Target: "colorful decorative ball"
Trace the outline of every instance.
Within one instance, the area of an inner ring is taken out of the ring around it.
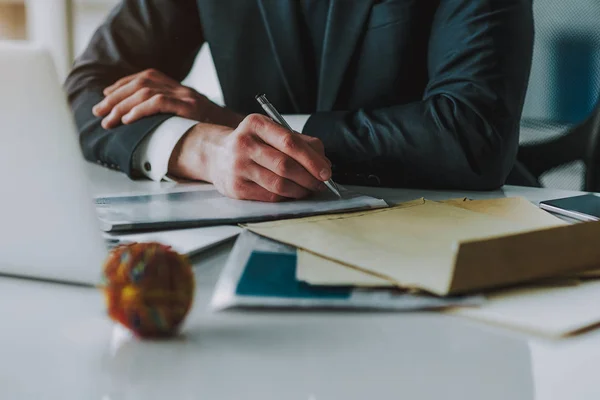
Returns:
[[[110,253],[104,265],[104,280],[103,289],[110,317],[131,330],[137,337],[148,338],[170,337],[176,334],[190,309],[193,300],[195,285],[194,275],[189,260],[184,256],[159,243],[134,243],[116,247]]]

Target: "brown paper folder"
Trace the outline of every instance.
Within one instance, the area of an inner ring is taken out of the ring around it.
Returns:
[[[248,225],[249,229],[259,234],[297,247],[315,255],[382,278],[402,287],[417,288],[441,295],[462,293],[526,282],[554,276],[562,276],[570,272],[597,268],[600,264],[600,246],[593,244],[600,233],[600,223],[588,223],[564,226],[559,223],[548,228],[548,221],[536,226],[515,216],[511,220],[482,212],[477,212],[446,204],[420,200],[381,210],[305,218]],[[502,207],[511,210],[506,202]]]
[[[296,279],[314,285],[372,287],[386,287],[395,286],[394,282],[382,278],[363,270],[358,270],[303,250],[297,250]],[[550,214],[523,198],[515,197],[513,198],[500,198],[477,200],[471,200],[464,198],[445,200],[440,202],[469,210],[500,217],[504,219],[516,221],[525,224],[533,229],[538,229],[566,225],[564,221]],[[576,279],[580,274],[584,274],[583,278],[592,278],[600,274],[597,270],[574,273]],[[558,278],[562,283],[566,278]],[[416,204],[422,203],[422,200],[417,200]]]
[[[584,223],[558,227],[489,239],[476,240],[460,244],[456,261],[454,275],[449,292],[456,293],[468,292],[476,288],[487,288],[527,282],[546,277],[563,276],[568,272],[595,269],[600,265],[600,246],[596,245],[593,238],[600,234],[600,223]],[[486,269],[481,268],[478,264],[485,261]]]

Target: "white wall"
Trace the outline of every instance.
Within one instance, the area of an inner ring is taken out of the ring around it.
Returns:
[[[65,78],[70,68],[73,56],[71,43],[72,37],[71,29],[72,29],[70,17],[72,5],[70,1],[60,0],[25,0],[26,12],[26,17],[27,38],[32,41],[41,44],[52,52],[57,70],[61,79]]]
[[[0,39],[22,40],[29,39],[43,44],[51,50],[54,56],[61,79],[65,77],[71,65],[71,59],[83,51],[92,35],[113,7],[118,4],[120,0],[0,0]],[[204,46],[190,74],[186,79],[184,83],[197,89],[218,103],[222,105],[222,94],[208,47]],[[70,27],[68,16],[72,11],[73,23]]]
[[[76,4],[74,29],[75,33],[75,53],[80,54],[85,48],[88,42],[96,29],[102,22],[110,10],[115,1],[104,1],[96,0],[95,3]],[[187,85],[193,87],[219,104],[223,104],[222,94],[214,66],[208,46],[204,46],[201,51],[191,72],[184,82]]]

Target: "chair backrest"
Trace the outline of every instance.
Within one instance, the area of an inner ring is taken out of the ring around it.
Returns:
[[[534,0],[535,38],[531,76],[523,114],[524,118],[531,118],[557,122],[575,124],[583,121],[593,109],[600,91],[600,0]]]
[[[544,186],[578,190],[594,187],[600,190],[600,182],[591,184],[597,180],[588,166],[595,163],[595,152],[588,149],[595,141],[596,115],[600,113],[600,0],[534,0],[534,12],[536,35],[531,77],[523,114],[521,133],[521,146],[518,159],[533,176]]]
[[[586,151],[586,163],[587,167],[585,177],[585,183],[584,190],[596,192],[600,192],[600,100],[599,100],[595,109],[592,113],[591,117],[587,119],[584,129],[589,133],[588,145]]]

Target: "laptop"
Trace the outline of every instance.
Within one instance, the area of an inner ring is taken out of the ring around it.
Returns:
[[[24,42],[0,42],[0,75],[2,82],[0,93],[0,169],[1,177],[0,214],[0,275],[18,276],[87,285],[98,285],[101,280],[102,265],[111,246],[123,242],[160,241],[185,254],[192,255],[236,236],[241,229],[231,226],[221,226],[208,229],[149,233],[144,235],[109,236],[102,233],[86,171],[87,167],[80,149],[75,124],[51,57],[46,50]]]
[[[100,282],[102,264],[108,252],[101,233],[85,171],[85,167],[73,119],[51,57],[48,52],[34,45],[16,42],[0,42],[0,74],[3,83],[0,92],[0,164],[2,192],[0,199],[0,273],[4,274],[95,285]]]

